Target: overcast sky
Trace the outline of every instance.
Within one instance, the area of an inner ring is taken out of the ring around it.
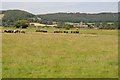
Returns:
[[[117,1],[113,0],[115,2],[112,2],[112,0],[108,2],[91,2],[93,1],[89,2],[81,2],[83,1],[79,2],[75,1],[75,2],[52,2],[54,1],[48,2],[39,2],[39,1],[37,2],[33,0],[31,0],[35,2],[23,2],[23,0],[20,1],[22,2],[16,2],[13,0],[11,0],[11,2],[8,0],[7,1],[3,0],[2,1],[2,9],[17,9],[24,10],[30,12],[34,14],[44,14],[49,13],[64,12],[73,12],[88,13],[93,13],[108,12],[117,12],[118,10],[118,4],[117,0],[115,0]],[[45,0],[47,1],[49,0]],[[70,0],[72,1],[74,0]]]
[[[120,0],[1,0],[1,2],[116,2],[120,1]]]

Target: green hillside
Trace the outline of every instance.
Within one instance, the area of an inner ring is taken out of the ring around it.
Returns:
[[[25,11],[19,10],[9,10],[5,11],[2,11],[2,15],[3,13],[4,15],[3,19],[2,17],[3,25],[12,25],[14,21],[15,22],[17,20],[23,20],[21,19],[27,20],[29,18],[35,17],[35,15]]]
[[[103,13],[93,14],[79,13],[54,13],[56,14],[52,14],[38,15],[38,16],[45,20],[51,21],[64,22],[82,22],[80,21],[89,22],[113,22],[117,21],[118,16],[117,13]]]

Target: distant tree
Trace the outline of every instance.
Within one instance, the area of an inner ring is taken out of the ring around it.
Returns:
[[[64,28],[68,30],[71,28],[73,28],[73,25],[68,24],[64,24]]]
[[[100,23],[99,28],[100,29],[117,29],[118,28],[118,24],[114,23],[115,24],[109,24],[106,22],[107,23],[103,22],[105,23]]]
[[[63,28],[64,24],[65,23],[60,22],[58,23],[57,24],[56,28]]]
[[[53,14],[48,14],[40,15],[36,15],[39,17],[43,20],[51,21],[60,22],[69,22],[78,23],[82,21],[85,22],[89,22],[90,23],[95,22],[93,23],[98,22],[115,22],[119,20],[117,20],[118,16],[118,13],[104,13],[92,14],[78,13],[55,13]]]
[[[71,28],[73,28],[73,25],[67,24],[60,22],[58,23],[57,24],[57,28],[64,28],[68,30]]]
[[[26,20],[19,20],[15,22],[16,29],[17,28],[27,28],[29,26],[29,22]]]

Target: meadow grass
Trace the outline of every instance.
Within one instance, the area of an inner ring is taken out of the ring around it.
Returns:
[[[3,69],[2,67],[3,71],[2,77],[5,78],[117,78],[118,76],[118,40],[117,31],[115,30],[100,30],[86,29],[80,30],[82,31],[80,32],[84,34],[62,34],[58,33],[59,34],[49,33],[38,33],[34,32],[33,33],[34,29],[28,30],[30,29],[26,29],[26,34],[3,33],[2,41]],[[52,33],[53,29],[47,29]],[[88,35],[94,33],[91,30],[98,34]]]

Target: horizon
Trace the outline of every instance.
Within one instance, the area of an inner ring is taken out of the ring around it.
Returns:
[[[2,10],[4,9],[0,10],[1,11],[5,11],[12,10],[10,11],[14,10],[23,11],[30,13],[34,15],[43,15],[50,14],[63,13],[74,13],[87,14],[95,14],[108,13],[119,13],[117,12],[97,12],[91,13],[79,12],[55,12],[49,13],[51,12],[40,14],[35,14],[31,12],[26,10],[14,9],[8,9],[4,10],[6,9]]]
[[[117,13],[118,11],[118,3],[116,2],[31,2],[33,3],[29,2],[3,2],[2,5],[2,10],[21,10],[29,12],[36,15],[42,14],[46,14],[59,13],[84,13],[92,14],[103,13],[110,13],[108,12]]]

